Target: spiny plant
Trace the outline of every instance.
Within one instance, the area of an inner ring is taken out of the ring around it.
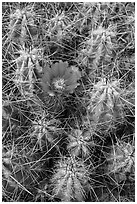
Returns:
[[[16,148],[16,146],[11,144],[12,146],[9,145],[9,149],[7,149],[8,145],[7,144],[4,148],[3,146],[3,186],[8,194],[12,196],[14,196],[14,193],[13,193],[15,190],[15,194],[17,193],[16,191],[25,191],[31,195],[32,195],[30,188],[31,188],[31,185],[35,185],[37,183],[39,175],[38,176],[39,169],[40,171],[40,167],[38,164],[37,169],[34,164],[33,166],[32,158],[30,158],[29,154],[31,154],[31,152],[26,152],[27,149],[20,147],[19,148],[19,143]]]
[[[55,16],[53,18],[53,14],[49,21],[48,17],[46,20],[42,19],[44,22],[43,27],[42,25],[43,32],[45,35],[45,37],[49,36],[52,41],[56,41],[57,42],[62,43],[62,41],[68,38],[69,38],[69,37],[68,33],[69,34],[68,30],[69,30],[71,26],[71,22],[68,16],[65,16],[65,12],[63,12],[61,10],[56,13],[56,11],[53,12],[55,12]]]
[[[50,142],[51,144],[55,144],[55,141],[56,143],[58,138],[57,134],[58,132],[60,133],[61,131],[59,127],[60,121],[56,119],[50,117],[44,113],[43,114],[44,110],[43,110],[42,114],[41,111],[39,116],[38,112],[34,121],[32,121],[32,126],[31,131],[29,136],[33,139],[31,140],[35,139],[37,141],[36,143],[38,144],[38,148],[42,151],[42,150],[45,145],[46,141]]]
[[[116,182],[120,182],[127,179],[126,175],[129,173],[129,179],[130,177],[133,181],[134,176],[135,166],[135,148],[133,144],[127,143],[123,141],[119,141],[114,145],[113,145],[111,150],[110,155],[109,154],[107,158],[108,164],[108,171],[109,173],[114,175],[114,178],[118,181]],[[133,175],[133,179],[132,177]]]
[[[135,147],[134,142],[135,114],[135,2],[3,2],[2,8],[2,95],[3,115],[2,119],[3,167],[3,202],[35,202],[74,201],[78,202],[129,201],[135,201],[134,154]]]
[[[83,162],[83,161],[78,160],[74,159],[71,155],[71,157],[62,158],[57,164],[56,166],[55,173],[52,178],[51,181],[51,185],[54,185],[53,190],[53,196],[56,197],[60,198],[62,202],[65,201],[65,202],[76,201],[84,201],[84,197],[86,196],[86,192],[88,188],[88,182],[89,178],[88,175],[88,171],[85,166]]]
[[[32,61],[33,55],[35,55],[34,51],[32,49],[32,53],[30,50],[30,52],[24,49],[18,51],[20,52],[16,53],[20,55],[16,60],[15,58],[16,68],[13,81],[20,91],[22,95],[29,95],[33,94],[34,90],[34,83],[36,79],[34,71],[34,66]]]
[[[34,10],[33,12],[33,7],[27,6],[25,8],[21,10],[22,9],[17,9],[13,12],[15,13],[10,14],[10,20],[9,29],[10,33],[9,34],[9,38],[16,43],[18,42],[22,44],[23,45],[29,36],[33,42],[33,36],[34,38],[37,34],[37,27],[35,23],[34,24],[35,15],[36,17]]]
[[[88,156],[92,150],[93,150],[95,145],[96,145],[92,137],[92,132],[85,130],[81,131],[83,130],[77,129],[73,129],[68,136],[68,138],[69,142],[67,147],[68,149],[71,153],[73,155],[77,157],[77,156],[88,157]]]
[[[89,39],[84,42],[83,43],[83,49],[80,50],[80,54],[79,55],[80,59],[79,60],[86,66],[87,66],[90,71],[89,72],[89,76],[93,77],[93,71],[99,74],[99,69],[100,63],[102,60],[103,57],[103,62],[105,65],[105,61],[110,62],[112,57],[113,57],[114,53],[113,53],[116,48],[115,42],[116,30],[115,32],[116,28],[113,26],[109,27],[106,29],[101,25],[96,29],[92,30],[88,37]],[[104,73],[107,74],[107,72],[106,72],[104,66],[102,71],[100,67],[100,75],[103,71]],[[108,74],[109,72],[108,70]],[[107,71],[107,69],[106,70]]]
[[[110,80],[106,78],[103,78],[93,86],[93,88],[90,93],[90,96],[88,108],[88,113],[91,120],[95,122],[97,126],[102,126],[105,131],[105,129],[107,130],[115,128],[116,123],[122,123],[122,122],[125,118],[126,113],[125,113],[124,109],[127,104],[129,109],[133,107],[135,105],[130,103],[128,104],[128,99],[126,99],[126,95],[128,91],[128,90],[120,87],[120,80],[114,79]]]

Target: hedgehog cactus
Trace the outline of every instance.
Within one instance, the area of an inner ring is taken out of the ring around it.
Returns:
[[[89,69],[93,68],[92,69],[91,72],[94,68],[94,70],[98,70],[99,65],[103,57],[104,58],[106,62],[107,61],[109,62],[112,56],[112,51],[113,51],[115,47],[114,41],[116,34],[115,29],[116,28],[112,26],[106,29],[101,26],[99,26],[96,30],[92,30],[89,39],[84,43],[84,47],[80,52],[80,56],[82,61],[86,66],[90,63]]]
[[[55,173],[52,178],[51,181],[52,185],[54,185],[53,189],[53,193],[54,197],[57,197],[61,199],[61,201],[67,202],[74,201],[80,202],[85,200],[84,199],[85,195],[88,188],[88,172],[83,162],[84,161],[78,161],[71,157],[68,157],[61,160],[57,163]]]
[[[60,124],[59,120],[53,119],[48,119],[48,118],[44,113],[40,116],[37,116],[35,120],[32,123],[32,128],[30,136],[35,137],[37,140],[37,142],[41,151],[42,151],[42,148],[45,144],[46,139],[48,142],[53,143],[54,139],[53,134],[58,132],[59,130],[58,125]]]
[[[37,61],[36,56],[36,49],[31,50],[23,48],[23,49],[18,52],[21,55],[13,61],[17,62],[16,63],[17,67],[15,71],[14,82],[20,90],[21,94],[24,95],[33,95],[34,85],[35,79],[34,69],[35,67],[33,63]]]
[[[91,140],[91,135],[90,131],[82,131],[78,129],[76,129],[71,131],[71,134],[68,135],[69,141],[68,147],[67,147],[69,151],[70,151],[72,155],[77,156],[83,155],[81,156],[85,157],[88,156],[90,152],[90,150],[95,146],[94,141]]]
[[[122,182],[120,181],[126,180],[126,174],[129,173],[132,179],[132,175],[134,178],[135,164],[135,148],[132,144],[121,141],[117,141],[119,142],[114,145],[113,147],[112,145],[112,149],[110,154],[107,158],[108,164],[108,168],[107,170],[110,175],[114,174],[115,180],[116,178],[117,182]]]
[[[50,22],[46,23],[48,22],[46,22],[43,27],[44,34],[46,31],[46,36],[48,35],[51,39],[52,40],[56,40],[58,42],[62,43],[62,40],[67,38],[68,36],[69,38],[67,30],[70,28],[70,21],[68,17],[66,17],[64,12],[59,12],[61,13],[57,13],[53,18],[51,18]]]
[[[27,152],[27,155],[24,149],[19,152],[19,150],[15,147],[14,146],[8,149],[3,148],[3,170],[3,184],[6,190],[8,191],[12,191],[16,189],[21,189],[31,194],[31,192],[27,189],[30,187],[28,186],[37,181],[38,176],[34,169],[35,168],[31,169],[31,165],[30,167],[32,161],[30,159]],[[40,168],[39,166],[38,168]],[[35,180],[34,178],[35,176]]]
[[[34,23],[34,18],[35,14],[31,7],[26,7],[26,8],[22,10],[18,9],[14,13],[10,15],[10,26],[9,24],[10,36],[11,40],[20,42],[23,46],[24,42],[28,39],[26,38],[29,37],[31,38],[37,35],[37,31],[36,26]]]
[[[122,103],[121,96],[123,92],[122,91],[120,87],[120,82],[117,80],[111,81],[111,82],[104,78],[96,84],[94,86],[92,92],[91,90],[89,102],[88,111],[91,121],[94,121],[98,126],[98,124],[105,127],[107,126],[107,128],[113,128],[113,122],[119,122],[121,123],[124,117],[124,113],[123,109],[124,105]]]
[[[134,142],[135,116],[134,111],[135,91],[135,2],[24,2],[2,2],[2,60],[3,112],[2,125],[3,161],[2,165],[3,185],[3,202],[10,202],[92,202],[129,201],[134,200],[135,188],[135,180],[134,175],[135,165],[134,156],[135,149]]]

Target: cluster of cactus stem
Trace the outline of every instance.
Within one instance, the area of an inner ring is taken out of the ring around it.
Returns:
[[[135,179],[131,177],[133,176],[134,178],[135,164],[135,148],[133,144],[122,142],[124,141],[117,141],[119,142],[115,144],[114,147],[112,147],[111,153],[107,159],[108,163],[108,171],[113,174],[114,172],[114,175],[118,181],[119,182],[125,180],[126,180],[127,173],[129,173],[128,177],[131,179]]]
[[[56,166],[56,170],[54,175],[51,181],[51,185],[53,185],[53,196],[56,196],[60,198],[63,203],[63,201],[68,202],[75,201],[80,202],[84,201],[84,198],[86,194],[87,193],[85,192],[89,190],[88,181],[89,179],[88,174],[88,168],[87,170],[82,160],[77,160],[71,156],[68,157],[64,158],[61,158],[60,162],[59,160]]]
[[[92,121],[99,126],[103,128],[103,129],[108,131],[110,129],[115,128],[115,124],[118,123],[122,123],[125,117],[124,108],[125,103],[124,103],[126,100],[124,93],[125,89],[122,89],[120,86],[120,80],[112,79],[111,81],[106,78],[101,78],[101,80],[94,85],[93,88],[90,93],[90,97],[88,109],[89,118],[91,118],[91,122]]]
[[[3,67],[3,110],[2,117],[3,132],[2,145],[3,201],[36,202],[103,202],[134,201],[135,189],[135,158],[134,131],[135,127],[134,102],[135,71],[134,54],[134,20],[135,6],[133,2],[122,3],[108,2],[73,2],[40,2],[5,3],[2,4],[3,22]],[[128,41],[132,36],[132,42]],[[126,48],[124,42],[128,42]]]

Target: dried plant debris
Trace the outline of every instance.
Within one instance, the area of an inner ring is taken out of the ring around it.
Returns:
[[[2,137],[2,162],[3,202],[135,202],[135,2],[2,2]]]

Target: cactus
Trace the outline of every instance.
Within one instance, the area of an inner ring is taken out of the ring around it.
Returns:
[[[14,60],[16,64],[17,67],[14,74],[14,78],[13,80],[16,85],[19,89],[22,95],[24,96],[30,95],[28,96],[33,95],[34,87],[34,83],[37,81],[34,69],[36,68],[38,69],[37,49],[27,49],[24,47],[20,50],[19,50],[17,54],[21,55],[20,56]]]
[[[66,17],[64,12],[57,13],[53,18],[52,17],[49,23],[45,22],[42,28],[43,28],[43,34],[44,32],[46,37],[47,35],[51,38],[50,39],[54,41],[55,40],[60,43],[62,43],[62,40],[67,39],[69,38],[68,31],[71,27],[70,21],[68,17]]]
[[[17,148],[13,146],[11,149],[6,150],[7,146],[6,147],[5,149],[3,146],[3,184],[6,191],[9,191],[9,193],[13,193],[11,192],[17,189],[20,189],[24,191],[25,191],[31,195],[32,195],[31,191],[29,190],[30,186],[36,182],[38,178],[38,176],[35,170],[31,169],[31,163],[30,158],[26,154],[24,150],[20,151],[20,156]],[[39,166],[37,169],[38,170]]]
[[[71,157],[67,157],[69,158],[64,158],[59,161],[56,166],[55,174],[53,176],[51,180],[51,184],[52,182],[54,186],[53,189],[53,194],[56,198],[56,196],[60,198],[62,202],[79,201],[84,201],[84,198],[86,194],[86,189],[88,186],[88,172],[82,161],[78,161]]]
[[[45,146],[45,142],[46,140],[51,143],[55,143],[56,139],[54,135],[55,134],[57,134],[57,132],[61,132],[59,128],[58,127],[60,123],[59,120],[54,119],[48,120],[48,116],[45,116],[47,115],[43,113],[43,115],[37,116],[35,120],[32,123],[32,128],[30,136],[31,137],[36,139],[39,147],[42,152],[42,150],[43,148],[41,147]]]
[[[91,119],[91,121],[93,121],[98,125],[104,129],[108,128],[107,129],[107,130],[115,127],[114,123],[121,123],[124,118],[124,104],[121,98],[122,98],[123,91],[120,87],[120,81],[118,80],[114,80],[110,81],[104,78],[105,79],[102,79],[94,85],[93,89],[90,94],[90,96],[88,108],[89,115]]]
[[[28,6],[29,7],[24,7],[26,8],[22,10],[18,9],[15,10],[15,13],[12,13],[10,16],[10,22],[9,26],[10,34],[10,39],[16,42],[17,41],[19,41],[23,46],[29,36],[31,39],[32,37],[37,35],[37,29],[35,23],[34,24],[35,13],[32,8]]]
[[[111,62],[111,58],[112,58],[114,54],[114,50],[116,49],[115,40],[116,32],[116,28],[113,26],[110,27],[106,29],[101,26],[100,26],[96,29],[91,31],[91,33],[89,37],[89,40],[85,41],[83,45],[83,49],[81,49],[79,53],[79,57],[83,64],[88,67],[89,71],[89,77],[93,78],[93,76],[97,76],[94,74],[97,74],[98,77],[101,76],[102,72],[104,73],[102,74],[106,74],[110,73],[111,70],[106,69],[106,62],[109,63]],[[103,66],[103,70],[101,70],[100,65],[100,64],[103,60],[104,65]]]
[[[2,122],[3,184],[3,201],[8,202],[69,202],[128,201],[134,201],[135,193],[134,162],[135,96],[135,2],[2,2],[2,86],[3,108]]]
[[[120,182],[127,179],[126,175],[128,172],[131,176],[131,180],[133,175],[134,178],[135,164],[135,160],[134,162],[135,156],[135,149],[133,145],[132,144],[121,141],[118,141],[113,147],[112,145],[112,149],[110,154],[107,158],[108,164],[108,171],[110,174],[114,174],[115,179],[116,177],[117,182]]]
[[[91,133],[88,131],[82,131],[78,129],[76,129],[71,131],[71,134],[68,135],[69,141],[68,147],[67,147],[69,151],[70,151],[72,155],[77,156],[83,155],[81,156],[86,157],[90,154],[91,149],[95,146],[93,145],[95,145],[91,138]]]

